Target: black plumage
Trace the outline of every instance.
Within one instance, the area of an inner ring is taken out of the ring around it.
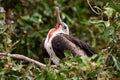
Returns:
[[[90,57],[95,53],[91,47],[83,41],[80,40],[69,35],[69,29],[67,25],[68,24],[66,24],[61,20],[59,12],[59,8],[57,7],[55,7],[56,17],[57,23],[55,27],[56,28],[53,28],[49,31],[47,36],[45,40],[43,41],[42,46],[43,55],[46,57],[50,57],[49,60],[50,62],[51,60],[54,64],[58,65],[59,64],[59,60],[65,57],[64,52],[66,50],[70,51],[74,57],[75,56],[82,55]]]
[[[57,35],[52,39],[52,44],[53,50],[55,53],[57,57],[61,59],[65,57],[64,52],[65,50],[69,50],[73,55],[74,56],[80,55],[84,53],[76,53],[74,50],[79,48],[81,50],[85,53],[86,56],[90,57],[95,53],[93,49],[87,44],[85,42],[73,37],[66,34],[63,34],[61,33]],[[42,48],[43,52],[44,56],[50,57],[49,56],[47,52],[44,47]],[[72,44],[76,44],[75,45],[75,47],[72,46]],[[76,49],[71,49],[74,48]],[[68,43],[72,43],[70,44]],[[44,44],[44,41],[43,42]]]

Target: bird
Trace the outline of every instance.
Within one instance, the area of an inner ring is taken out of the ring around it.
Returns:
[[[41,46],[42,46],[42,50],[43,54],[45,54],[49,56],[49,63],[50,65],[52,60],[53,64],[57,65],[59,64],[61,59],[65,58],[64,52],[67,50],[71,52],[70,53],[74,56],[82,55],[85,56],[90,57],[95,53],[91,46],[86,43],[85,42],[74,37],[69,35],[69,30],[68,25],[61,20],[60,16],[60,12],[59,7],[54,7],[55,11],[56,18],[57,22],[55,27],[49,30],[49,31],[46,38],[42,41]]]

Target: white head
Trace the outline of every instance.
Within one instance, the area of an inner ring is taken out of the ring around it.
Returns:
[[[53,37],[54,34],[54,36],[60,33],[66,34],[69,35],[69,29],[67,25],[66,23],[65,25],[64,21],[63,23],[60,17],[59,10],[59,8],[57,7],[55,7],[55,11],[57,22],[57,23],[54,29],[53,27],[49,32],[47,36],[48,42],[50,38]]]
[[[63,22],[62,23],[57,25],[59,25],[59,28],[56,30],[60,33],[61,33],[69,35],[69,29],[67,25]]]
[[[55,7],[56,18],[57,20],[57,25],[59,25],[58,31],[59,31],[64,34],[68,34],[69,36],[69,29],[66,23],[62,22],[62,20],[61,20],[59,12],[60,12],[58,7]]]

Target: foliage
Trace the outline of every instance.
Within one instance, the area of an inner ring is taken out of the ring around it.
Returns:
[[[22,54],[37,60],[41,62],[44,62],[45,58],[43,58],[42,53],[40,48],[40,44],[42,41],[46,36],[49,29],[55,26],[56,22],[55,18],[52,12],[54,6],[56,5],[60,7],[61,11],[61,16],[64,22],[66,22],[69,26],[71,35],[72,35],[86,41],[88,43],[92,45],[92,46],[95,50],[97,54],[93,56],[93,57],[89,59],[85,57],[81,56],[76,57],[72,58],[69,54],[65,59],[63,59],[57,69],[52,68],[48,64],[48,67],[44,68],[39,68],[33,64],[24,63],[23,61],[19,61],[11,59],[12,58],[7,58],[7,60],[3,60],[1,57],[0,64],[0,78],[3,79],[8,79],[12,80],[14,79],[19,80],[23,79],[24,80],[30,79],[30,80],[34,79],[41,80],[53,80],[76,79],[80,79],[80,80],[84,79],[101,80],[112,79],[116,80],[120,79],[119,75],[120,75],[120,40],[120,14],[119,1],[115,0],[100,0],[102,1],[96,0],[90,1],[90,4],[93,8],[98,14],[94,13],[90,7],[89,6],[86,0],[69,0],[71,1],[65,0],[12,0],[0,0],[0,6],[4,8],[6,12],[6,16],[0,14],[0,23],[2,21],[6,23],[6,24],[0,24],[0,46],[0,52],[6,52]],[[6,17],[6,21],[1,17]]]

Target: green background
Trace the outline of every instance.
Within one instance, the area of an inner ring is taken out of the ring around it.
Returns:
[[[42,41],[46,36],[48,31],[56,25],[56,19],[54,15],[53,14],[53,10],[54,6],[58,6],[60,8],[61,12],[61,17],[64,22],[69,26],[70,31],[70,35],[71,35],[79,39],[83,40],[87,43],[93,47],[97,54],[96,54],[91,58],[89,59],[82,56],[77,57],[73,58],[69,55],[69,52],[65,52],[66,54],[66,58],[62,60],[61,59],[61,63],[58,68],[57,71],[55,69],[51,69],[49,65],[45,68],[40,68],[33,64],[30,64],[23,61],[16,60],[9,58],[8,57],[5,61],[1,56],[0,65],[0,78],[3,80],[7,79],[12,80],[31,80],[35,79],[42,80],[63,80],[70,79],[77,80],[75,79],[86,80],[90,80],[88,79],[97,80],[104,80],[108,79],[112,80],[116,80],[120,79],[119,74],[120,76],[120,6],[120,1],[118,0],[0,0],[0,6],[4,8],[6,12],[5,13],[0,13],[0,21],[1,21],[5,22],[5,24],[4,25],[0,24],[0,52],[9,52],[12,54],[22,54],[26,56],[34,59],[38,61],[43,62],[47,64],[48,60],[48,59],[43,57],[43,55],[41,51],[40,45]],[[3,19],[3,17],[6,17],[5,21]],[[89,1],[89,5],[88,3],[87,1]]]

